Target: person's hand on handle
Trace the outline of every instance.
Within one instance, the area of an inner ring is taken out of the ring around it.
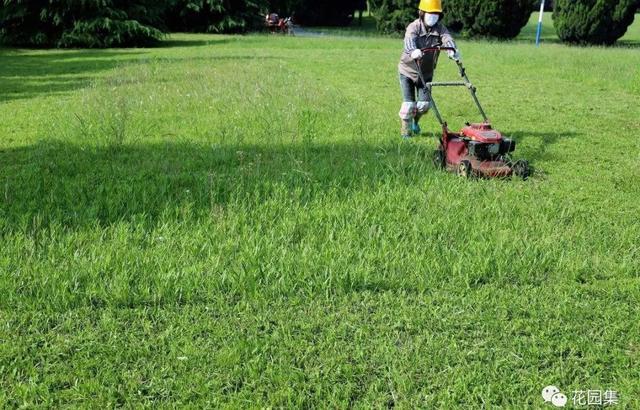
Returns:
[[[460,51],[456,49],[454,50],[449,50],[447,51],[449,58],[453,60],[457,63],[461,61],[461,56],[459,52]]]
[[[413,60],[417,60],[422,58],[423,57],[423,53],[421,49],[416,49],[411,52],[411,57]]]

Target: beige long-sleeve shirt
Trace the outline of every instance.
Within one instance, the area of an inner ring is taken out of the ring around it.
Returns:
[[[411,57],[411,52],[418,48],[424,48],[441,46],[448,47],[455,47],[454,41],[448,30],[440,21],[432,27],[427,27],[421,19],[417,19],[407,26],[404,39],[404,48],[398,66],[399,73],[411,78],[414,82],[418,82],[419,78],[416,63]],[[439,52],[426,52],[420,62],[420,67],[424,78],[427,82],[432,80],[434,70],[437,63]]]

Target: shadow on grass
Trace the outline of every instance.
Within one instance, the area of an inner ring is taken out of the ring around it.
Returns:
[[[432,146],[395,141],[380,146],[359,142],[328,144],[303,143],[235,144],[224,145],[186,142],[169,142],[153,144],[128,144],[105,146],[85,146],[58,141],[48,141],[25,147],[0,150],[0,231],[32,229],[57,224],[70,228],[84,226],[107,225],[123,221],[140,221],[153,224],[164,215],[180,219],[187,212],[196,217],[210,215],[231,204],[250,207],[275,198],[305,203],[329,193],[335,198],[345,198],[362,189],[374,189],[387,181],[403,187],[422,183],[436,172],[431,162]],[[520,131],[511,136],[519,142],[516,157],[526,158],[535,166],[536,162],[550,159],[549,148],[563,139],[575,137],[576,133],[539,133]]]
[[[3,62],[0,66],[0,102],[18,99],[27,99],[53,93],[62,93],[86,87],[96,73],[114,68],[126,61],[145,55],[145,51],[86,50],[75,50],[55,52],[5,50],[0,51]]]
[[[535,165],[535,162],[548,160],[552,159],[549,150],[552,146],[565,139],[577,137],[581,133],[571,132],[541,132],[517,131],[510,134],[509,136],[517,142],[516,148],[516,153],[519,154],[518,150],[523,147],[526,153],[526,159],[531,163]],[[531,148],[531,146],[537,146],[537,148]]]
[[[229,61],[255,61],[256,59],[255,55],[232,55],[228,56],[222,55],[208,55],[210,56],[184,57],[154,57],[152,62],[161,63],[172,63],[188,61],[193,62],[212,62],[210,63]],[[287,57],[275,56],[261,56],[260,61],[272,60],[283,61],[288,59]]]
[[[87,147],[61,142],[42,142],[36,145],[0,151],[0,231],[29,230],[58,224],[67,228],[112,224],[122,221],[139,221],[153,225],[164,215],[172,218],[205,217],[218,213],[229,204],[248,208],[273,199],[305,203],[328,193],[334,198],[352,196],[354,191],[376,187],[385,181],[392,181],[396,186],[423,183],[426,176],[435,172],[430,160],[431,150],[416,144],[393,142],[380,146],[357,143],[326,145],[308,143],[256,145],[211,145],[188,143],[160,143],[153,145],[125,145],[106,147]]]
[[[127,63],[147,62],[144,58],[151,50],[120,51],[112,50],[74,50],[53,52],[13,50],[3,49],[0,53],[3,62],[0,66],[0,102],[60,94],[87,87],[98,73],[112,69]],[[256,58],[252,55],[238,56],[216,56],[212,55],[193,57],[153,57],[153,61],[164,62],[174,62],[188,60],[216,61],[231,60],[251,60]],[[225,43],[227,39],[214,39],[203,41],[176,40],[168,42],[167,47],[180,47],[186,44],[197,43],[203,45]],[[260,57],[263,59],[276,57]]]
[[[221,38],[199,39],[185,39],[170,37],[170,38],[159,43],[158,48],[192,47],[213,46],[230,43],[230,42],[235,41],[228,38]]]
[[[620,39],[614,44],[610,47],[617,48],[640,48],[640,41],[634,40],[630,40]]]

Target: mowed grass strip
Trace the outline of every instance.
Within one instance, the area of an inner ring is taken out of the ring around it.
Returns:
[[[617,48],[571,48],[549,40],[536,50],[527,32],[516,42],[459,41],[468,71],[495,126],[518,141],[517,157],[528,158],[537,171],[529,181],[465,181],[435,170],[429,161],[439,127],[431,115],[424,121],[425,136],[408,142],[399,140],[397,63],[401,42],[390,38],[173,35],[165,48],[91,51],[0,50],[0,95],[0,283],[0,406],[154,406],[419,407],[541,407],[541,388],[553,383],[563,390],[617,389],[622,407],[637,408],[640,395],[638,328],[640,208],[638,204],[640,152],[634,133],[640,125],[637,23]],[[448,90],[435,96],[452,128],[477,118],[468,94]],[[442,58],[437,79],[456,78],[454,66]]]

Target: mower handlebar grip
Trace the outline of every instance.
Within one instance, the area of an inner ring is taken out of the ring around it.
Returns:
[[[422,52],[437,51],[456,51],[456,49],[452,47],[430,47],[426,48],[422,48],[421,50]]]

